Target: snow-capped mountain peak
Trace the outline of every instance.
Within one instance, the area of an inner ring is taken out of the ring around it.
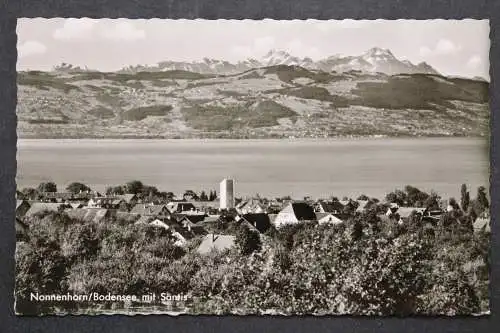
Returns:
[[[376,47],[374,47],[363,54],[362,57],[364,60],[373,65],[376,65],[377,63],[384,62],[398,61],[390,50]]]
[[[339,54],[335,54],[316,61],[308,57],[301,58],[291,55],[288,51],[272,49],[268,52],[260,59],[250,58],[233,63],[226,60],[213,59],[205,58],[201,61],[188,62],[184,61],[164,61],[159,63],[155,66],[148,67],[142,66],[130,66],[121,70],[127,72],[142,71],[156,71],[183,70],[207,74],[233,74],[240,73],[244,71],[257,68],[281,65],[298,66],[311,70],[320,70],[328,72],[344,72],[352,70],[358,70],[368,72],[379,72],[391,75],[394,74],[409,74],[416,73],[437,74],[436,70],[426,63],[422,63],[415,65],[406,59],[402,61],[396,58],[390,50],[378,47],[374,47],[359,56],[344,56]]]

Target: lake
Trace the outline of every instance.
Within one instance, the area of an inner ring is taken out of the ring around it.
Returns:
[[[461,183],[465,183],[472,187],[471,196],[475,197],[477,186],[489,184],[489,149],[486,139],[470,138],[363,138],[359,139],[283,140],[42,140],[20,139],[18,143],[18,188],[35,186],[41,182],[50,180],[56,182],[60,190],[73,181],[82,182],[101,192],[109,185],[117,185],[136,179],[165,191],[181,194],[188,188],[196,191],[217,189],[222,178],[234,178],[236,196],[259,194],[271,197],[290,195],[294,198],[313,197],[346,196],[355,197],[361,194],[382,198],[386,193],[409,184],[428,191],[434,190],[444,197],[459,196]]]

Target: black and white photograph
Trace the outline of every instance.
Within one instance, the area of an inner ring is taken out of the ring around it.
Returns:
[[[17,19],[17,164],[16,187],[15,314],[34,316],[80,314],[254,315],[473,316],[490,315],[490,137],[489,76],[490,29],[489,20],[270,20],[23,18]]]

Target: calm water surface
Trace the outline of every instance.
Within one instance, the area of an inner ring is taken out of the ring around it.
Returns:
[[[355,196],[364,193],[370,196],[383,197],[387,192],[411,184],[425,190],[435,190],[444,197],[459,196],[460,184],[465,183],[473,187],[489,185],[489,150],[486,140],[467,138],[371,139],[279,140],[18,140],[18,187],[35,186],[40,182],[50,180],[56,182],[61,189],[73,181],[81,181],[102,192],[107,185],[116,185],[135,179],[163,190],[181,194],[187,188],[195,191],[217,189],[221,178],[230,177],[235,178],[237,196],[250,195],[258,193],[265,196],[279,196],[290,195],[296,199],[308,195],[315,197],[342,196]]]

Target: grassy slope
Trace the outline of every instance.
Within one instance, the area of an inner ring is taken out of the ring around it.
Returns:
[[[19,135],[37,137],[117,137],[140,136],[165,137],[188,137],[213,136],[216,132],[218,137],[280,137],[285,136],[312,137],[379,134],[392,136],[407,135],[486,135],[489,129],[488,84],[480,81],[448,78],[434,75],[400,75],[390,76],[351,72],[339,74],[308,70],[300,67],[275,66],[224,77],[179,71],[127,74],[88,72],[67,74],[60,73],[26,72],[18,73],[18,103]]]

